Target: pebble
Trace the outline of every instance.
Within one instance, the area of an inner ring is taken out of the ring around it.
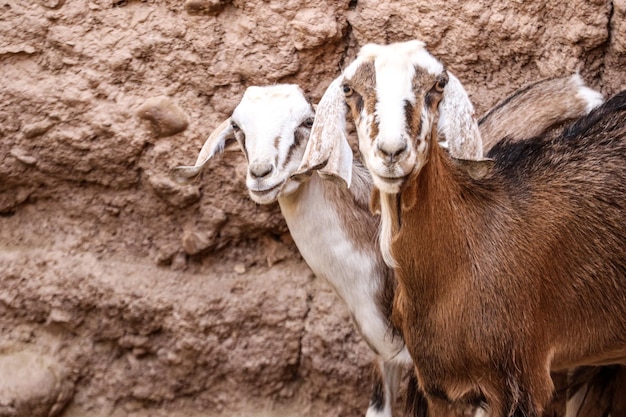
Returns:
[[[222,11],[225,6],[227,2],[223,0],[187,0],[185,3],[185,9],[189,15],[211,15],[216,16]]]
[[[137,110],[136,114],[140,118],[150,122],[152,129],[156,136],[161,137],[165,137],[174,135],[183,131],[188,127],[188,118],[181,108],[169,98],[165,96],[157,96],[146,100]]]
[[[57,415],[73,394],[73,384],[63,377],[67,374],[55,359],[29,350],[22,350],[0,354],[0,403],[0,415],[8,415],[18,417],[52,417]]]
[[[10,152],[11,155],[21,162],[27,165],[35,165],[37,161],[37,159],[36,158],[32,156],[27,154],[24,150],[17,148],[13,148]]]

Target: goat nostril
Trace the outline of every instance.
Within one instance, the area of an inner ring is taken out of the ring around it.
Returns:
[[[403,143],[396,146],[381,146],[379,143],[377,146],[377,151],[381,153],[385,158],[392,162],[405,152],[406,152],[408,146],[406,142]]]
[[[256,178],[261,178],[265,177],[271,173],[273,169],[273,168],[272,164],[268,163],[259,163],[251,165],[249,171],[251,175],[252,176]]]

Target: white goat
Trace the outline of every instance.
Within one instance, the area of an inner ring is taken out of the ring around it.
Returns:
[[[367,45],[323,96],[298,176],[325,165],[326,175],[334,175],[350,184],[350,177],[344,174],[352,155],[346,150],[344,129],[347,104],[357,128],[361,153],[379,191],[382,215],[380,245],[387,262],[394,266],[398,284],[394,304],[393,321],[402,331],[431,415],[445,415],[451,408],[465,410],[470,406],[486,406],[491,416],[539,416],[554,391],[549,371],[582,365],[626,364],[626,224],[622,216],[626,209],[626,126],[626,92],[621,93],[553,139],[536,138],[518,143],[499,143],[490,153],[496,161],[455,161],[437,145],[437,122],[452,120],[459,127],[472,122],[470,111],[451,112],[446,102],[451,85],[456,92],[458,81],[417,41],[386,46]],[[454,143],[456,133],[451,132],[445,138]]]
[[[173,177],[179,182],[186,182],[199,174],[209,159],[222,149],[226,140],[236,138],[248,162],[246,184],[252,199],[259,204],[267,204],[277,201],[293,238],[304,259],[315,274],[327,281],[346,304],[358,329],[366,342],[378,358],[379,366],[371,403],[367,413],[368,417],[392,415],[392,404],[395,399],[402,365],[411,363],[402,340],[392,329],[390,318],[395,281],[392,272],[385,264],[376,245],[378,220],[369,213],[368,203],[372,187],[371,180],[363,166],[350,163],[345,174],[352,178],[353,190],[324,180],[316,174],[297,181],[290,178],[300,164],[314,118],[314,109],[297,85],[275,85],[265,87],[249,87],[230,118],[225,121],[212,133],[200,152],[195,166],[174,168]]]

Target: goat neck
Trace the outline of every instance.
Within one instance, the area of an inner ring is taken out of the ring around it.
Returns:
[[[342,185],[321,179],[316,172],[293,193],[279,197],[278,202],[291,234],[301,254],[315,274],[326,280],[346,303],[355,322],[371,349],[387,360],[392,359],[403,347],[402,339],[395,336],[388,322],[391,312],[394,284],[393,272],[384,264],[376,244],[378,220],[369,213],[368,202],[371,186],[364,169],[354,166],[352,192]]]

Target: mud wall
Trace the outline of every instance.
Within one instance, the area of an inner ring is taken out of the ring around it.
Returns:
[[[169,181],[167,171],[174,165],[193,162],[206,136],[231,112],[247,86],[286,82],[300,84],[314,102],[365,42],[381,43],[418,38],[463,81],[479,114],[519,86],[537,79],[579,71],[588,84],[608,95],[626,87],[626,1],[598,1],[390,1],[90,0],[0,1],[0,341],[0,373],[17,375],[0,384],[0,416],[43,416],[248,415],[254,410],[261,415],[361,416],[367,404],[370,353],[351,326],[346,311],[325,283],[314,277],[298,255],[276,206],[257,206],[248,199],[243,182],[245,167],[241,154],[228,149],[193,186],[183,187]]]

